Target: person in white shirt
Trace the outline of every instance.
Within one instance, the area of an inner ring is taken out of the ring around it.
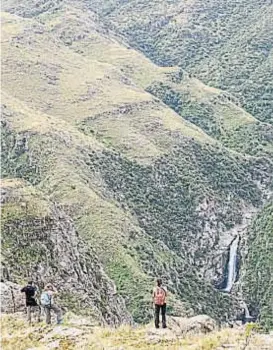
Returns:
[[[56,289],[57,288],[54,288],[52,284],[47,284],[45,287],[43,292],[41,296],[41,304],[44,308],[44,309],[46,316],[46,322],[47,324],[51,324],[51,311],[52,309],[55,313],[57,318],[57,324],[60,324],[62,321],[62,313],[61,308],[56,305],[54,301],[54,295],[55,297],[58,293]]]

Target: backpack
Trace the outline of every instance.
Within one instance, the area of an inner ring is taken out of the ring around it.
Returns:
[[[47,292],[43,292],[41,295],[40,302],[41,300],[41,306],[46,307],[50,307],[51,305],[51,297]]]
[[[155,293],[154,302],[156,305],[164,305],[166,301],[166,292],[164,288],[160,287],[156,287]]]

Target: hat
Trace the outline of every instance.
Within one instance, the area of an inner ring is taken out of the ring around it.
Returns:
[[[53,285],[51,283],[47,283],[49,284],[47,284],[46,283],[45,290],[53,290]]]

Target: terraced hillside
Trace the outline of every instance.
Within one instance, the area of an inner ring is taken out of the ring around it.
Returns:
[[[223,295],[214,287],[223,283],[228,247],[235,233],[245,234],[247,224],[268,198],[272,183],[272,125],[261,121],[244,109],[233,95],[205,84],[180,67],[160,67],[127,44],[112,23],[105,25],[91,9],[92,1],[80,2],[71,1],[17,2],[5,0],[3,5],[2,48],[3,85],[2,98],[2,176],[6,179],[22,179],[21,187],[29,186],[43,195],[49,206],[57,205],[75,228],[88,254],[95,255],[108,278],[116,284],[117,292],[125,301],[127,308],[136,321],[145,322],[151,317],[150,294],[154,278],[159,275],[163,276],[171,294],[169,311],[174,314],[207,313],[218,319],[233,318],[237,304],[237,295]],[[3,256],[8,278],[18,283],[36,273],[26,250],[25,271],[18,272],[11,263],[13,248]],[[3,246],[9,245],[8,227],[19,219],[15,210],[14,217],[3,220]],[[92,299],[93,290],[89,290],[86,297]],[[23,221],[30,220],[27,209]],[[48,278],[37,274],[38,281]],[[100,11],[97,3],[93,10]],[[45,217],[51,216],[45,210]],[[24,200],[19,196],[17,202]]]

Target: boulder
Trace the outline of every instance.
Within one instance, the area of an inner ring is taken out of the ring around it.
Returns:
[[[182,335],[189,334],[204,333],[205,334],[211,332],[217,328],[217,324],[215,320],[210,317],[206,315],[199,315],[189,318],[173,317],[169,317],[168,320],[168,329],[175,333],[177,336]]]
[[[147,338],[149,342],[155,344],[160,343],[163,341],[174,341],[187,335],[198,334],[202,333],[205,334],[213,331],[217,328],[217,324],[215,320],[210,317],[206,315],[198,315],[190,318],[176,317],[171,316],[167,317],[167,329],[155,329],[153,325],[150,324],[147,328]]]

